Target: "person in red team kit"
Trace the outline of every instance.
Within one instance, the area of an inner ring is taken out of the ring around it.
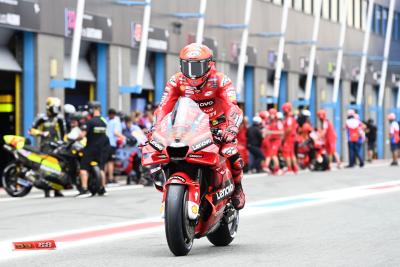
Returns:
[[[284,130],[283,140],[282,147],[282,155],[286,162],[287,168],[288,173],[292,171],[297,173],[298,167],[297,160],[295,154],[295,144],[297,133],[298,124],[292,113],[292,106],[289,102],[282,105],[282,110],[284,114],[283,126]]]
[[[180,52],[180,67],[181,71],[172,76],[166,85],[164,93],[159,106],[155,112],[155,125],[160,122],[167,114],[171,112],[179,97],[188,97],[197,102],[200,108],[209,116],[211,129],[214,135],[222,131],[222,140],[226,143],[236,142],[236,138],[243,119],[242,110],[238,107],[236,97],[236,91],[232,84],[231,80],[224,74],[216,70],[211,51],[207,46],[193,43],[184,47]],[[242,209],[245,203],[245,196],[242,187],[241,182],[243,175],[243,161],[237,149],[232,151],[232,155],[228,159],[230,162],[235,188],[232,198],[232,203],[237,210]],[[220,150],[224,149],[223,143]]]
[[[270,119],[268,125],[266,126],[265,133],[268,139],[268,148],[265,163],[267,169],[272,159],[274,165],[273,170],[273,174],[278,174],[280,169],[279,164],[278,154],[282,139],[283,131],[283,127],[282,122],[278,119],[277,114],[277,110],[274,108],[270,108],[269,113]]]
[[[341,165],[339,156],[337,152],[336,151],[336,142],[337,138],[333,124],[327,118],[327,114],[325,110],[322,109],[317,112],[317,115],[321,123],[321,135],[325,142],[325,146],[327,153],[329,157],[329,165],[333,161],[333,157],[334,158],[337,164],[338,169]]]

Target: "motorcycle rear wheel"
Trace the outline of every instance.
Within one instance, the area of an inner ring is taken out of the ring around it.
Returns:
[[[31,190],[33,186],[23,186],[18,184],[18,178],[22,178],[23,177],[19,177],[19,175],[16,164],[12,163],[5,168],[3,172],[2,179],[2,183],[8,195],[12,197],[23,197],[27,195]]]
[[[217,229],[211,233],[207,235],[207,238],[213,245],[218,246],[228,246],[234,239],[237,233],[237,231],[239,223],[239,213],[240,212],[236,211],[235,218],[228,224],[222,221],[220,225]]]
[[[99,167],[97,166],[93,166],[90,171],[89,174],[88,189],[91,194],[94,195],[99,192],[99,191],[101,187],[101,171]]]
[[[167,196],[165,203],[165,229],[167,242],[170,250],[176,256],[184,256],[188,254],[192,248],[194,236],[194,230],[195,226],[191,222],[188,217],[187,212],[188,211],[187,204],[187,194],[188,192],[186,187],[182,185],[175,185],[173,184],[168,186]]]

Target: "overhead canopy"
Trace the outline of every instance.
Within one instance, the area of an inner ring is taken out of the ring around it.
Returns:
[[[81,57],[80,56],[78,63],[78,67],[76,80],[80,81],[91,82],[95,82],[96,78],[88,62],[85,58]],[[67,79],[71,79],[70,74],[71,62],[71,58],[69,55],[65,55],[64,60],[64,78]]]
[[[150,90],[154,90],[154,83],[151,74],[150,69],[147,67],[149,66],[145,66],[143,83],[142,88],[145,89]],[[137,78],[136,80],[137,74],[137,65],[135,64],[131,64],[130,75],[130,85],[132,86],[136,85],[136,84]]]
[[[22,71],[21,67],[9,49],[5,46],[0,46],[0,62],[1,62],[0,66],[0,70],[7,71],[17,72],[21,72]]]

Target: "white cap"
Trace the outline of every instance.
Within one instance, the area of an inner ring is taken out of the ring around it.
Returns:
[[[71,114],[76,112],[76,108],[71,104],[65,104],[64,107],[64,112],[68,114]]]
[[[253,117],[253,123],[257,124],[261,124],[262,122],[262,121],[261,117],[257,116],[254,116],[256,117]]]
[[[302,111],[302,115],[309,117],[311,116],[311,112],[309,110],[305,109],[303,110]]]

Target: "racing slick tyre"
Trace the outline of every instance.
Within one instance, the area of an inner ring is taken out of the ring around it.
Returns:
[[[16,164],[12,163],[5,168],[3,172],[2,179],[2,183],[4,188],[8,194],[12,197],[23,197],[27,195],[31,190],[32,189],[32,185],[23,178],[23,174],[18,171],[17,166]],[[21,183],[24,181],[26,183]]]
[[[192,247],[193,243],[194,235],[194,231],[195,225],[189,220],[187,212],[188,212],[187,203],[188,195],[188,191],[186,187],[182,185],[170,184],[168,188],[165,204],[165,229],[167,242],[170,249],[172,253],[176,256],[184,256],[188,254]]]
[[[217,246],[226,246],[230,244],[234,239],[237,233],[237,231],[239,223],[239,212],[235,210],[235,216],[231,222],[229,223],[221,222],[220,226],[214,231],[211,233],[207,235],[208,240],[214,245]]]
[[[91,194],[94,195],[100,190],[101,186],[101,171],[99,167],[99,166],[95,165],[97,166],[92,166],[91,170],[89,173],[88,189]]]

